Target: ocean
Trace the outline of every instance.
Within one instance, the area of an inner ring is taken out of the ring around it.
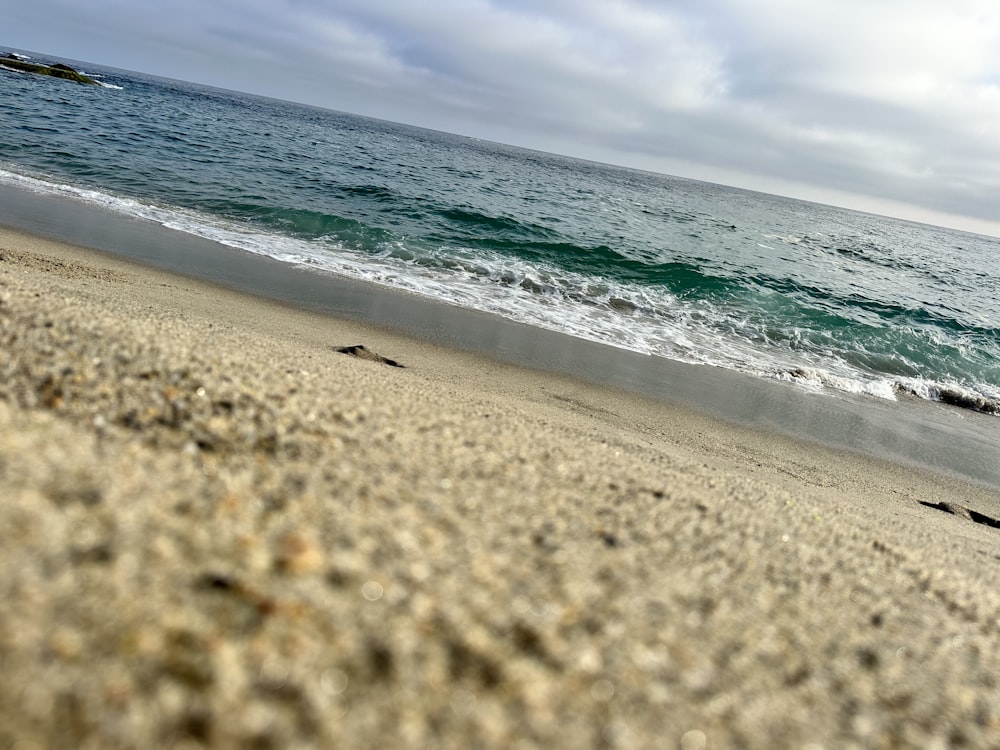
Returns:
[[[732,370],[817,393],[846,393],[883,402],[921,399],[1000,416],[1000,239],[712,184],[550,154],[297,104],[69,61],[103,83],[96,88],[0,68],[0,185],[66,198],[158,224],[311,271],[363,280],[644,355]]]

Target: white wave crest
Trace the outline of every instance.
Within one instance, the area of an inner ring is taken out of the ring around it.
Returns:
[[[39,193],[66,197],[296,266],[396,288],[452,304],[494,314],[523,323],[636,352],[696,364],[716,366],[793,383],[820,392],[840,392],[896,401],[898,392],[1000,415],[1000,395],[915,380],[908,381],[865,372],[820,352],[790,351],[759,343],[760,334],[737,312],[703,302],[682,302],[664,289],[588,276],[502,254],[456,248],[418,251],[402,242],[387,242],[377,254],[351,250],[334,239],[305,240],[255,228],[247,224],[176,207],[164,206],[0,168],[0,183]],[[793,356],[804,364],[788,366]]]

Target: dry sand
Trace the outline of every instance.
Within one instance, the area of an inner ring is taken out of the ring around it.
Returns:
[[[381,330],[308,313],[9,230],[0,232],[0,748],[297,747],[798,748],[1000,747],[1000,592],[995,588],[1000,562],[1000,494],[976,486],[721,423],[663,403],[509,366]],[[404,367],[335,350],[358,344]]]

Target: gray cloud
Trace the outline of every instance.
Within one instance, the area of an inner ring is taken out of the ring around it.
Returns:
[[[413,0],[216,0],[164,0],[157,2],[35,0],[7,11],[1,43],[533,147],[814,198],[827,195],[860,208],[879,206],[869,198],[911,205],[914,219],[944,212],[995,221],[1000,154],[1000,17],[991,0],[814,0],[714,0],[658,2],[651,0]]]

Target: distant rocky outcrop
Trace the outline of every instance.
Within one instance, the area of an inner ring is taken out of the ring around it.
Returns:
[[[0,65],[20,71],[55,77],[84,84],[99,85],[97,81],[62,63],[47,65],[28,62],[13,54],[8,54],[0,58]]]

